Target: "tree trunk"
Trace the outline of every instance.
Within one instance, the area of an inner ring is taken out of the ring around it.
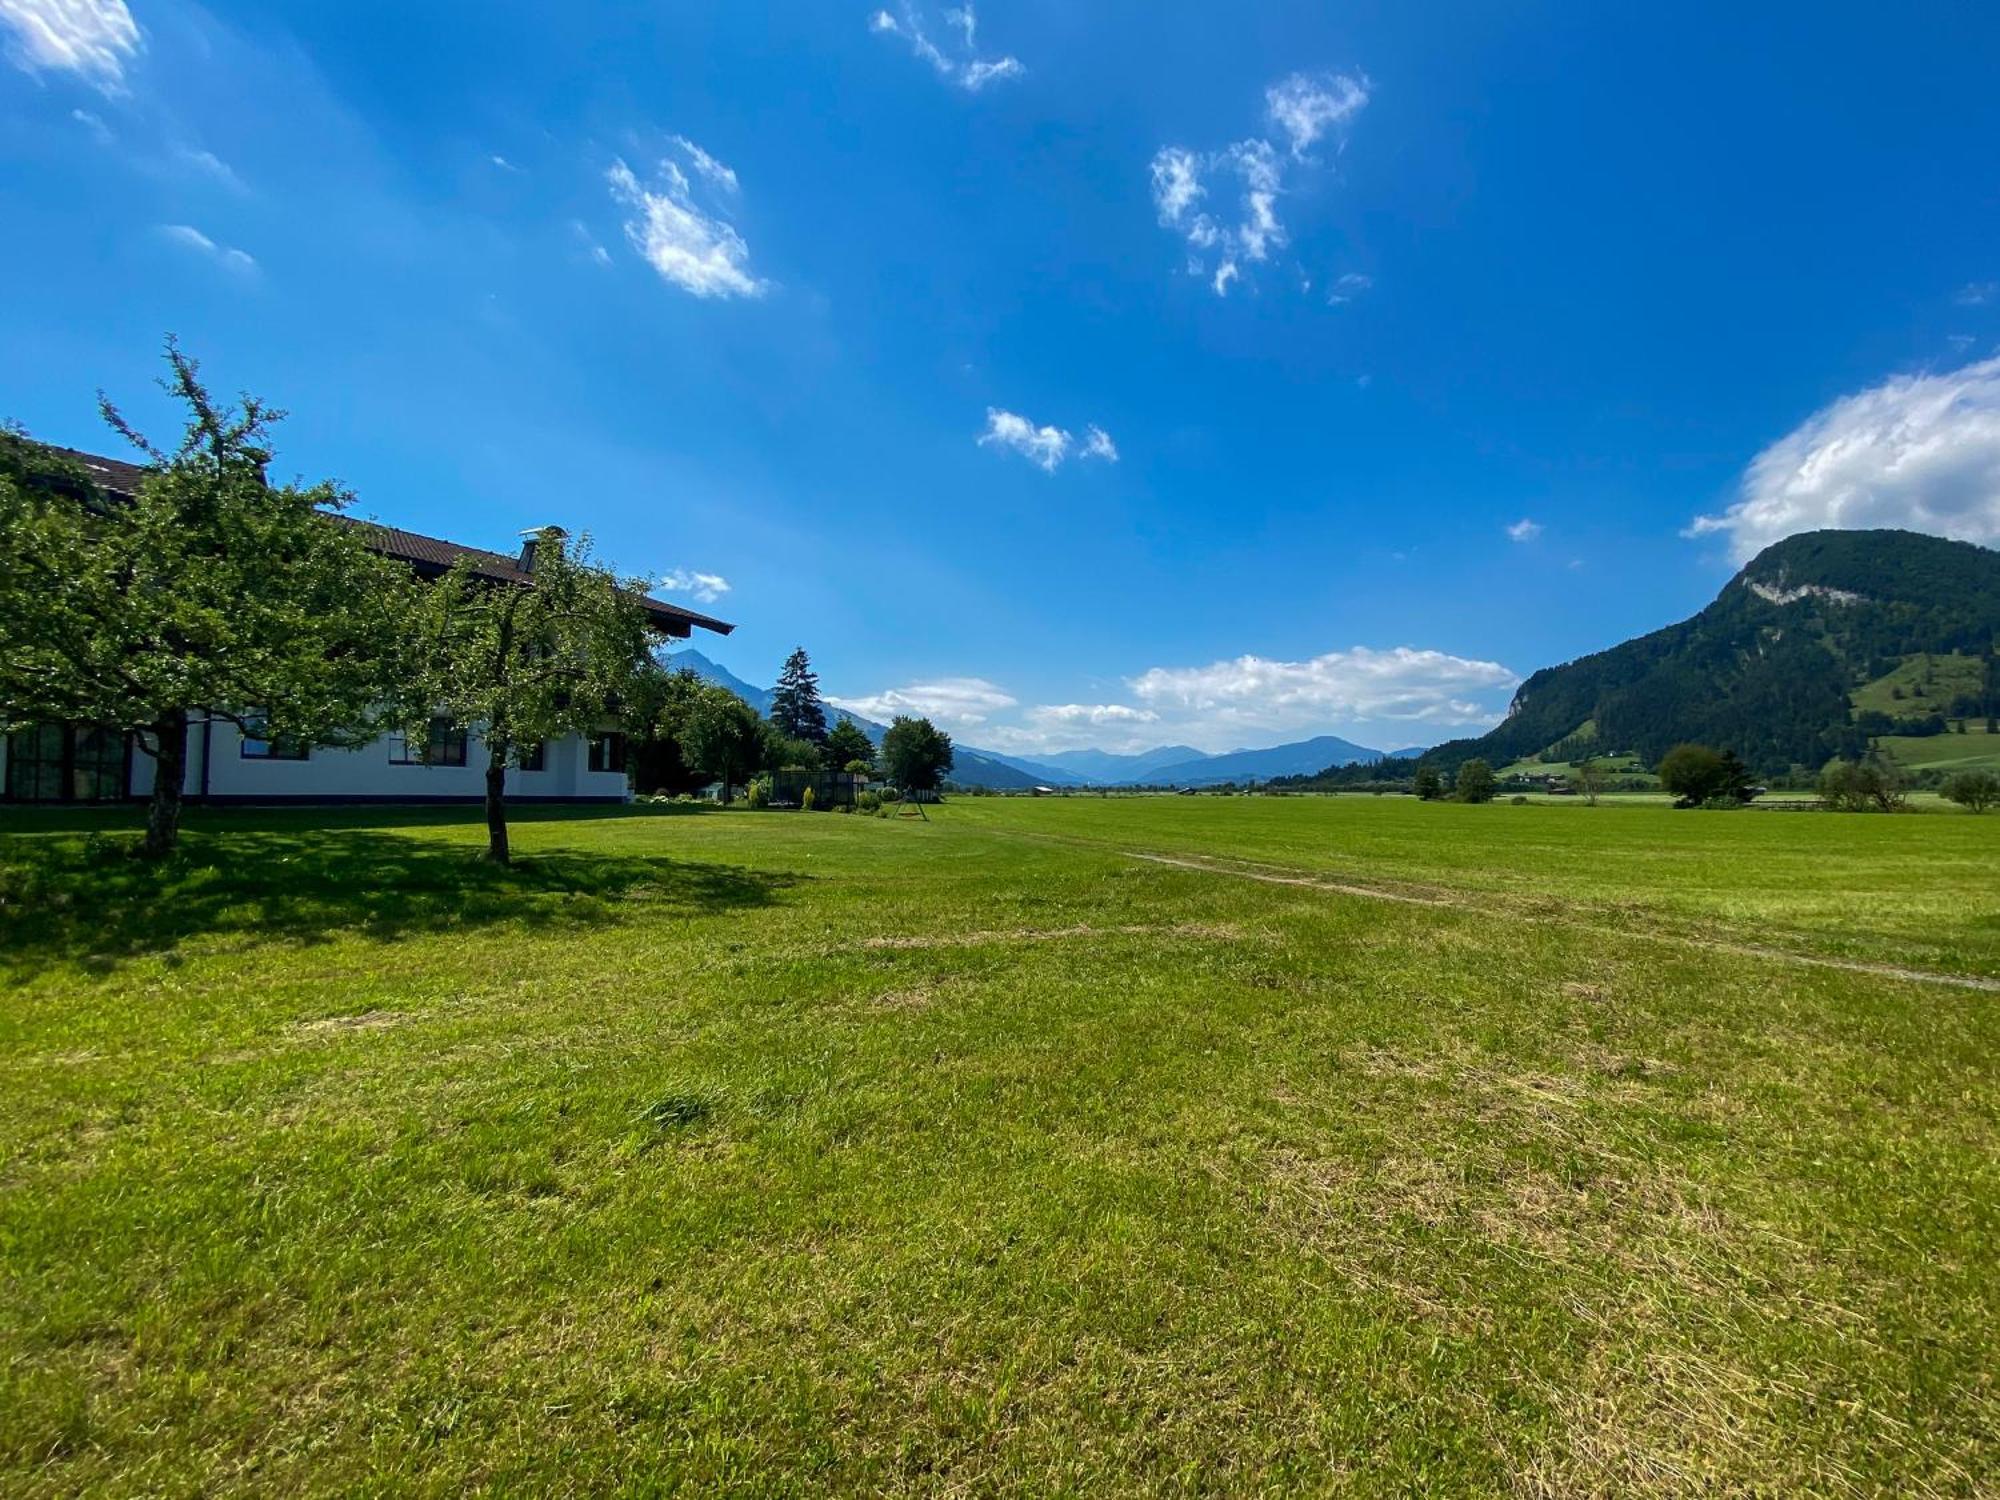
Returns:
[[[490,861],[504,865],[510,864],[510,849],[504,797],[504,787],[508,748],[503,740],[496,739],[489,742],[489,763],[485,773],[485,812],[489,838],[487,857]]]
[[[139,851],[143,858],[158,859],[170,856],[177,848],[187,757],[188,735],[188,716],[185,710],[175,709],[163,716],[152,728],[157,744],[154,785],[148,812],[146,832]]]

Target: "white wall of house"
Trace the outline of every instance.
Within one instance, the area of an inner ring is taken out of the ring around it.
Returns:
[[[385,800],[483,797],[487,750],[476,732],[468,735],[465,766],[391,763],[391,740],[386,736],[354,750],[313,748],[304,761],[243,756],[243,733],[226,720],[191,724],[185,795],[238,800]],[[626,773],[589,771],[587,743],[578,735],[547,743],[542,771],[507,770],[507,792],[510,797],[620,801],[630,796]],[[151,757],[135,750],[132,759],[131,794],[142,797],[151,795],[155,766]]]

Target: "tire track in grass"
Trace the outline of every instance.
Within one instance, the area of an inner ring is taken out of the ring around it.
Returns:
[[[1916,969],[1897,965],[1808,954],[1762,945],[1572,920],[1536,913],[1516,913],[1521,919],[1614,937],[1633,938],[1791,965],[1818,968],[2000,994],[2000,979]],[[1279,866],[1253,866],[1191,856],[1171,855],[1135,849],[1117,849],[1117,853],[1128,859],[1181,869],[1291,887],[1319,890],[1364,899],[1466,911],[1492,910],[1493,904],[1429,888],[1423,893],[1332,880]]]

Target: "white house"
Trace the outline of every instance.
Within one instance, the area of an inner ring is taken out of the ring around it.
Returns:
[[[433,723],[427,744],[409,743],[402,734],[386,735],[360,748],[298,750],[247,735],[232,722],[194,710],[184,791],[189,800],[214,803],[477,802],[483,800],[485,755],[477,733],[454,733],[441,721]],[[154,760],[119,733],[84,726],[45,724],[0,737],[0,795],[8,802],[109,802],[148,797],[153,789]],[[524,751],[507,776],[507,796],[521,802],[622,802],[629,798],[623,735],[610,733],[551,741]],[[422,577],[435,579],[465,557],[478,574],[499,583],[525,584],[531,576],[532,545],[515,558],[392,528],[379,528],[384,553],[407,563]],[[671,638],[688,638],[696,627],[726,635],[733,625],[648,597],[639,600],[655,630]],[[120,461],[74,452],[68,454],[111,494],[131,494],[145,471]]]

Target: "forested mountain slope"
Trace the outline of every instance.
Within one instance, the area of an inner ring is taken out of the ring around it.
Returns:
[[[1500,766],[1562,743],[1637,753],[1650,764],[1675,743],[1693,740],[1733,750],[1763,774],[1865,750],[1868,731],[1856,722],[1850,695],[1922,652],[1979,657],[1977,701],[1957,708],[1982,715],[2000,711],[2000,663],[1993,655],[2000,632],[2000,552],[1908,531],[1874,530],[1806,532],[1775,544],[1747,564],[1703,611],[1685,621],[1532,676],[1518,690],[1507,719],[1483,737],[1440,745],[1425,760],[1448,769],[1477,754]],[[1936,704],[1923,712],[1950,713],[1952,704]]]

